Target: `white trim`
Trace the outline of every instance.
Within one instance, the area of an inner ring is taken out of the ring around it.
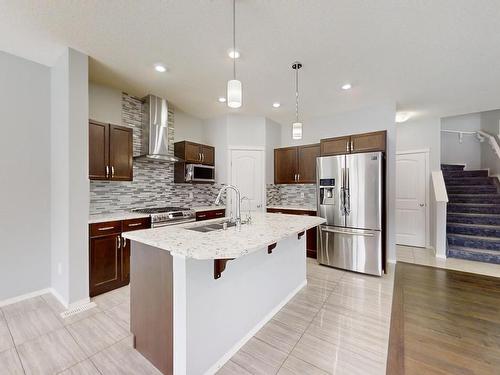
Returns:
[[[0,301],[0,307],[6,306],[12,304],[43,295],[51,292],[51,288],[45,288],[47,289],[43,289],[36,291],[10,298]]]
[[[228,150],[252,150],[261,151],[265,151],[265,147],[259,146],[228,146]]]
[[[292,299],[303,287],[307,285],[307,280],[305,280],[289,294],[276,306],[256,325],[237,343],[206,371],[204,375],[210,375],[215,374],[237,351],[248,341],[268,322],[272,319],[274,315]]]
[[[52,288],[49,289],[53,296],[67,309],[69,305],[67,301],[58,293],[56,289]]]
[[[387,262],[392,264],[396,264],[397,260],[395,259],[387,259]],[[404,246],[403,244],[402,246]]]
[[[89,297],[82,299],[72,303],[68,303],[57,291],[57,290],[53,288],[49,288],[50,293],[67,309],[65,310],[71,310],[90,303],[91,302]]]

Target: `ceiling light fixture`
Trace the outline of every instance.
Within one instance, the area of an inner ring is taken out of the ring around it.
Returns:
[[[395,118],[395,122],[398,123],[403,123],[410,119],[410,118],[412,115],[412,113],[410,112],[397,112]]]
[[[296,101],[296,116],[295,121],[292,125],[292,139],[297,140],[302,139],[303,125],[299,120],[299,81],[298,79],[299,71],[302,67],[302,64],[297,61],[292,64],[292,67],[295,71],[295,85],[296,91],[295,89]]]
[[[275,108],[278,108],[282,105],[278,102],[275,102],[271,105]]]
[[[229,49],[228,56],[233,59],[237,59],[241,56],[240,55],[239,51],[232,49],[230,51]]]
[[[162,72],[160,73],[166,72],[167,68],[162,64],[155,64],[155,66],[154,67],[157,72]]]
[[[231,108],[237,108],[241,107],[242,103],[242,86],[241,81],[236,79],[236,57],[233,60],[233,79],[229,80],[227,84],[227,105]],[[236,48],[236,19],[235,0],[233,0],[233,51],[237,51]]]
[[[352,85],[350,83],[346,83],[344,84],[340,87],[344,90],[348,90],[352,88]]]
[[[226,102],[226,98],[224,97],[219,97],[218,100],[218,102],[223,103],[225,103]]]

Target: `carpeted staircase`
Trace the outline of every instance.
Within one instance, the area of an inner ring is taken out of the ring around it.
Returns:
[[[500,191],[497,178],[488,177],[488,170],[464,170],[464,165],[442,165],[441,167],[443,173],[449,199],[447,210],[447,234],[448,246],[447,253],[448,257],[500,264]]]

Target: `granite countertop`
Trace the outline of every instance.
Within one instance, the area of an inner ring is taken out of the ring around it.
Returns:
[[[253,213],[253,224],[243,224],[239,232],[235,227],[231,227],[226,230],[220,230],[204,233],[186,229],[187,227],[202,226],[212,223],[222,222],[224,220],[216,219],[195,223],[191,223],[123,233],[125,238],[168,251],[173,255],[184,256],[190,258],[202,260],[213,259],[237,258],[253,252],[291,236],[324,223],[325,219],[313,216],[283,215],[260,213]]]
[[[144,214],[127,211],[122,211],[120,212],[104,214],[97,214],[89,215],[89,219],[88,222],[89,224],[105,222],[114,221],[118,221],[125,220],[142,218],[149,217],[149,214]]]
[[[317,207],[315,206],[295,206],[277,205],[268,205],[267,208],[270,209],[274,209],[293,210],[312,211],[317,211]]]

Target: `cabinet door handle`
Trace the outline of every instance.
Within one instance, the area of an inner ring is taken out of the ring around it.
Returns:
[[[114,226],[110,226],[106,227],[98,228],[99,231],[105,231],[109,230],[114,229]]]
[[[202,154],[202,162],[204,162],[205,157],[203,152]]]
[[[350,144],[350,150],[351,152],[354,151],[353,142],[351,139]]]
[[[297,174],[297,181],[300,181],[300,174]]]
[[[108,178],[109,176],[109,167],[110,166],[106,165],[105,170],[105,177]]]
[[[121,248],[121,237],[119,236],[117,236],[117,248]]]
[[[199,214],[198,217],[202,218],[206,217],[206,214]]]
[[[138,222],[140,223],[131,223],[127,225],[130,227],[134,227],[139,226],[143,223]]]
[[[346,144],[346,152],[349,153],[350,142],[348,141]]]
[[[114,166],[111,166],[111,178],[113,178],[115,173]]]

